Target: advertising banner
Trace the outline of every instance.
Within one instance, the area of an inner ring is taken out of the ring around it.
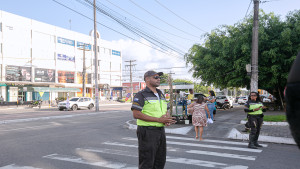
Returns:
[[[78,72],[77,75],[77,84],[83,84],[83,77],[81,72]],[[87,84],[91,84],[91,74],[86,74],[85,79],[85,83]]]
[[[61,83],[74,83],[74,77],[75,73],[73,72],[58,71],[58,82]]]
[[[6,66],[6,81],[29,81],[30,83],[31,79],[31,67],[27,67],[13,66]]]
[[[57,54],[57,59],[59,60],[68,61],[75,62],[75,57],[69,56],[62,54]]]
[[[36,68],[35,71],[35,82],[55,82],[55,70],[51,69],[46,69]]]

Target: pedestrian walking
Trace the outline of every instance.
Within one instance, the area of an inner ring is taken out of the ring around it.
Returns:
[[[261,128],[263,121],[263,112],[267,111],[266,110],[266,106],[265,108],[260,100],[259,94],[256,92],[251,92],[248,100],[245,104],[246,109],[245,107],[244,111],[249,114],[246,116],[248,117],[248,121],[250,128],[251,131],[249,135],[249,142],[248,147],[253,149],[257,149],[257,147],[262,147],[262,146],[258,144],[258,140]]]
[[[204,101],[204,97],[203,96],[199,96],[196,101],[197,102],[191,103],[193,104],[188,105],[188,111],[189,109],[191,113],[192,111],[192,123],[195,127],[195,132],[196,134],[195,139],[198,139],[198,137],[200,141],[203,140],[203,136],[202,138],[203,132],[203,127],[206,127],[207,125],[207,121],[205,109],[208,113],[208,117],[211,118],[207,105]],[[199,138],[198,135],[198,130],[199,132]]]
[[[205,99],[207,103],[207,106],[209,110],[209,112],[207,112],[207,117],[208,119],[208,114],[210,111],[210,116],[212,119],[213,121],[216,113],[216,105],[215,107],[216,103],[215,104],[216,100],[216,97],[214,91],[210,90],[212,91],[209,91],[209,97]]]
[[[153,169],[151,168],[159,169],[163,169],[165,165],[166,159],[166,139],[164,126],[173,124],[176,121],[171,117],[167,111],[169,107],[163,94],[160,90],[156,88],[160,85],[160,76],[164,74],[162,72],[148,71],[144,75],[144,79],[146,83],[146,88],[143,90],[138,92],[134,97],[131,109],[133,112],[133,116],[137,121],[138,155],[139,153],[139,169]]]

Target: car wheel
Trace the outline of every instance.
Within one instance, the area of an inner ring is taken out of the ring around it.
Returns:
[[[77,105],[73,105],[72,108],[73,111],[76,111],[78,107]]]
[[[91,104],[88,106],[88,109],[92,109],[94,106],[95,105]]]

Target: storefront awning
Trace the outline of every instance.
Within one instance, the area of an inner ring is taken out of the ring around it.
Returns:
[[[0,88],[2,86],[6,86],[6,84],[4,83],[0,83]]]
[[[77,88],[59,88],[43,87],[32,87],[33,91],[38,92],[81,92],[81,90]]]

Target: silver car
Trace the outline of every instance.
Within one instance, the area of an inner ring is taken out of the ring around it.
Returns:
[[[68,103],[65,99],[65,101],[61,102],[58,103],[58,109],[61,111],[65,109],[70,109],[74,111],[76,111],[78,109],[85,108],[92,109],[94,107],[94,103],[93,99],[92,99],[88,97],[72,97],[69,101]],[[66,105],[69,104],[69,106]]]

